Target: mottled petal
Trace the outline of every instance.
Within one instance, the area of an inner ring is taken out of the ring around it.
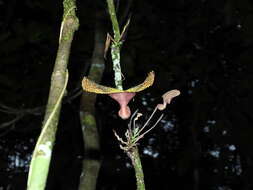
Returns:
[[[102,85],[98,84],[91,80],[86,77],[83,78],[82,85],[84,91],[100,94],[107,94],[125,92],[138,92],[143,90],[149,87],[153,84],[155,75],[153,71],[151,72],[150,72],[144,81],[144,82],[136,86],[126,90],[122,90],[115,88],[109,87]]]

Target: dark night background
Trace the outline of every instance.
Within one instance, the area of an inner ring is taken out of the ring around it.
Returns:
[[[143,164],[147,189],[176,190],[253,190],[253,129],[252,100],[251,102],[253,75],[252,71],[253,48],[253,2],[249,0],[181,0],[167,1],[137,0],[132,2],[131,11],[131,21],[122,52],[122,69],[126,79],[124,84],[136,84],[143,79],[149,71],[154,70],[156,74],[155,84],[147,90],[138,94],[130,105],[134,110],[139,108],[146,118],[161,100],[160,96],[168,90],[176,88],[182,92],[165,111],[165,117],[155,129],[140,142],[141,157]],[[32,151],[39,133],[47,100],[51,75],[58,45],[59,32],[62,16],[62,1],[0,0],[0,145],[0,190],[25,190],[27,173]],[[69,65],[70,78],[68,86],[68,95],[64,100],[47,190],[77,190],[83,152],[83,148],[79,118],[79,96],[72,98],[79,90],[82,77],[87,74],[87,69],[93,50],[95,10],[105,11],[106,7],[105,0],[101,1],[89,0],[77,1],[77,12],[80,22],[80,27],[74,38]],[[98,182],[97,189],[102,190],[135,189],[134,173],[130,161],[120,149],[112,133],[113,128],[125,128],[128,124],[117,117],[117,105],[106,96],[98,96],[97,107],[97,117],[100,130],[103,160]],[[103,79],[104,84],[109,83],[113,78],[112,68],[108,59]],[[120,0],[118,10],[120,16],[127,0]],[[107,30],[110,31],[109,17],[106,16]]]

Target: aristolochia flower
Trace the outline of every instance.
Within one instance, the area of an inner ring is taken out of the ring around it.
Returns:
[[[119,103],[120,107],[120,109],[118,113],[121,118],[124,119],[128,119],[131,114],[130,108],[129,108],[128,104],[131,99],[135,96],[136,92],[142,91],[143,90],[149,87],[153,84],[155,75],[153,71],[148,74],[148,75],[144,82],[134,87],[130,88],[126,90],[122,90],[115,88],[100,85],[90,80],[86,77],[84,77],[82,82],[82,86],[85,91],[100,94],[107,94],[112,98]]]
[[[171,100],[175,97],[180,95],[180,91],[175,89],[176,90],[171,90],[167,92],[164,94],[163,93],[162,99],[163,97],[163,102],[162,104],[158,104],[157,107],[159,110],[164,110],[166,108],[167,104],[170,104]]]

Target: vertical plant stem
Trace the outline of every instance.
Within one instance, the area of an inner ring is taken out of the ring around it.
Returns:
[[[61,107],[61,104],[68,80],[67,67],[70,51],[74,33],[78,28],[78,18],[76,17],[75,10],[76,6],[75,4],[75,0],[64,0],[63,4],[64,8],[64,13],[60,33],[59,45],[56,59],[53,72],[51,77],[51,81],[48,101],[45,115],[41,133],[35,147],[32,158],[29,171],[28,180],[28,190],[41,190],[45,189],[48,172],[51,159],[51,155],[54,144]]]
[[[88,93],[83,91],[81,99],[80,112],[80,119],[82,128],[84,143],[84,147],[85,151],[84,158],[82,164],[82,172],[80,177],[79,190],[95,190],[96,188],[97,177],[99,172],[100,166],[100,149],[99,134],[97,124],[95,117],[95,107],[96,97],[97,97],[95,93]],[[98,83],[101,81],[104,70],[105,65],[104,64],[104,45],[105,35],[103,21],[104,15],[96,9],[96,14],[94,44],[94,48],[92,57],[91,66],[89,71],[88,78],[89,78]]]
[[[116,88],[123,90],[122,81],[122,75],[120,61],[120,49],[121,45],[120,36],[120,31],[116,13],[114,4],[113,0],[107,0],[108,8],[112,24],[114,35],[114,40],[111,47],[111,54],[113,63],[114,77],[115,84]]]
[[[114,77],[116,89],[117,88],[122,90],[123,89],[122,84],[122,76],[120,62],[120,48],[122,44],[121,39],[119,26],[117,18],[114,4],[113,0],[107,0],[108,8],[112,24],[114,35],[114,39],[111,48],[111,54],[113,63]],[[141,162],[138,151],[138,147],[135,147],[128,152],[128,156],[131,158],[133,166],[134,166],[137,184],[137,190],[145,190],[144,177]]]
[[[140,157],[138,152],[138,148],[136,146],[134,147],[130,150],[127,153],[131,160],[135,170],[136,182],[137,186],[137,190],[145,190],[144,175],[141,162]]]

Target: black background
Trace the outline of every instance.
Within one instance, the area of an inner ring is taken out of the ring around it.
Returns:
[[[155,1],[147,0],[132,1],[131,10],[131,23],[122,50],[122,69],[125,79],[124,83],[126,87],[136,84],[143,80],[149,71],[154,70],[156,74],[155,82],[152,87],[136,96],[130,107],[134,110],[138,108],[144,115],[143,120],[147,118],[156,104],[161,102],[161,95],[171,89],[178,89],[182,92],[165,111],[165,117],[156,128],[140,142],[140,149],[147,189],[208,190],[253,190],[253,155],[252,98],[253,18],[253,2],[249,0],[194,0]],[[30,156],[39,133],[47,100],[51,75],[58,45],[59,32],[62,16],[62,2],[49,0],[37,1],[0,0],[0,133],[0,189],[25,189]],[[78,91],[83,76],[87,74],[87,66],[92,55],[96,11],[106,11],[106,1],[77,1],[77,12],[80,22],[80,27],[74,38],[69,65],[70,80],[68,86],[69,95],[65,99],[61,115],[47,189],[77,190],[83,152],[83,146],[79,121],[79,97],[68,101],[66,100]],[[103,160],[97,186],[98,190],[135,189],[134,173],[130,161],[120,149],[112,133],[113,128],[124,131],[128,121],[121,121],[117,116],[118,105],[106,96],[98,96],[97,107],[97,118],[100,131]],[[102,84],[112,84],[113,74],[110,59],[108,58]],[[128,0],[119,0],[118,13],[122,25],[126,20],[123,13]],[[111,32],[109,16],[103,18],[107,24],[107,30]],[[12,111],[7,112],[2,106],[8,106]],[[18,119],[8,125],[13,119]]]

